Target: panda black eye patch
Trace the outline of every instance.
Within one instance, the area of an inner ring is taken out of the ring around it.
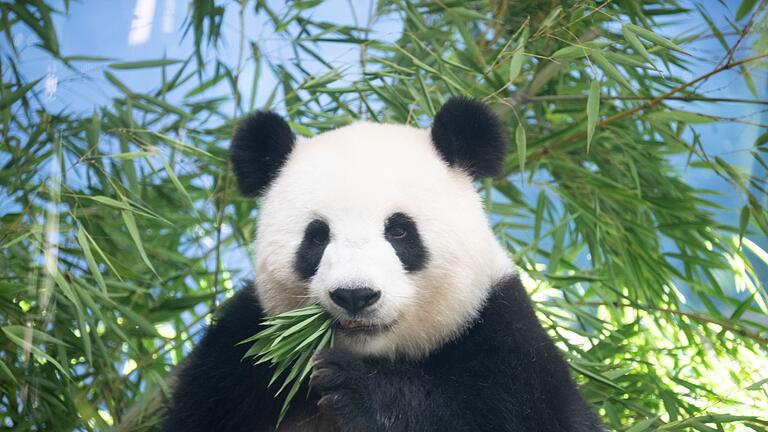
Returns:
[[[399,212],[391,215],[385,222],[384,236],[394,249],[405,270],[411,272],[420,270],[424,268],[428,259],[428,252],[421,239],[415,223],[411,217],[403,213]]]
[[[305,280],[309,279],[316,274],[321,260],[325,250],[330,240],[330,229],[327,222],[317,219],[309,223],[306,227],[302,241],[296,254],[295,263],[295,268],[300,277]]]

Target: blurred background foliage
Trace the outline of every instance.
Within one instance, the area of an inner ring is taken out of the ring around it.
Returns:
[[[479,184],[497,234],[522,269],[543,322],[565,352],[584,391],[611,429],[634,432],[660,430],[768,430],[768,370],[766,162],[768,143],[764,122],[768,44],[767,0],[710,1],[636,0],[364,1],[266,1],[164,0],[166,9],[179,7],[183,17],[170,28],[172,54],[139,59],[124,50],[75,52],[60,43],[61,26],[97,5],[88,1],[0,0],[0,410],[2,430],[148,430],[154,427],[174,369],[192,347],[213,312],[249,274],[258,203],[239,196],[227,166],[227,145],[237,119],[254,109],[273,109],[287,116],[299,135],[312,135],[358,119],[428,126],[435,109],[451,95],[467,95],[489,102],[504,120],[511,143],[505,175]],[[155,11],[155,0],[136,0],[129,43],[146,42],[146,11]],[[116,32],[107,16],[98,28]],[[86,34],[95,48],[100,35]],[[42,61],[49,71],[29,66]]]

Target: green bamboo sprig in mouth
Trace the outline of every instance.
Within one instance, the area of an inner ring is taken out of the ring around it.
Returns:
[[[275,370],[269,382],[270,388],[288,370],[282,383],[275,394],[276,399],[284,390],[288,389],[283,406],[278,417],[277,426],[281,423],[290,406],[291,401],[304,381],[308,378],[312,368],[312,358],[315,353],[333,344],[333,319],[320,305],[312,305],[267,318],[261,323],[265,328],[256,334],[240,342],[239,344],[253,343],[243,358],[254,357],[256,364],[269,362]]]

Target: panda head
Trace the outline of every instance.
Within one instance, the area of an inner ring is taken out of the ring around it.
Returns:
[[[319,303],[337,319],[336,344],[364,355],[415,358],[422,357],[456,335],[476,316],[494,282],[514,269],[492,232],[472,180],[500,173],[506,147],[501,124],[485,104],[466,99],[451,99],[439,110],[429,131],[408,126],[359,122],[306,139],[297,138],[283,119],[271,112],[255,113],[241,123],[231,145],[231,161],[242,194],[261,197],[255,260],[256,285],[262,306],[268,314],[277,314],[311,303]]]

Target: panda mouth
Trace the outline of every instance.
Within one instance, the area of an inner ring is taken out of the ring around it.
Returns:
[[[335,328],[340,331],[352,333],[377,333],[385,330],[392,326],[387,324],[385,325],[364,320],[354,320],[338,319],[335,323]]]

